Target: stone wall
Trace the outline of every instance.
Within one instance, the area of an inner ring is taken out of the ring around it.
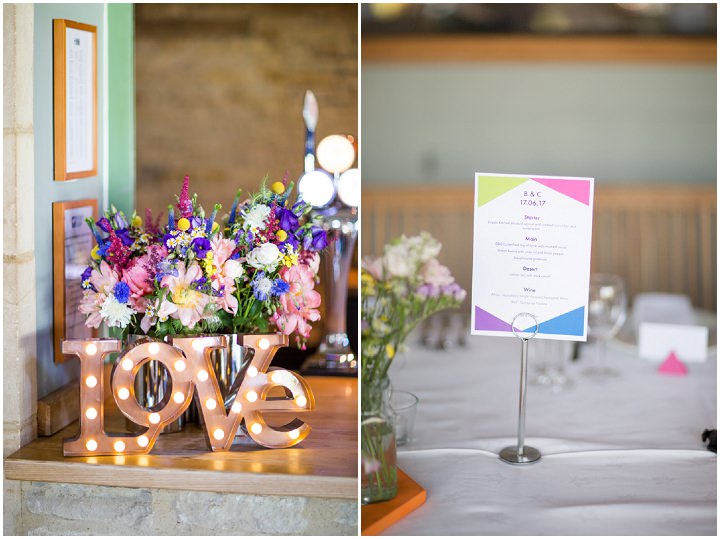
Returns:
[[[4,130],[3,151],[3,325],[3,455],[7,456],[35,438],[37,426],[36,417],[36,327],[35,268],[34,189],[33,67],[33,36],[34,8],[32,4],[5,4],[3,8],[4,79],[3,126]]]
[[[318,139],[335,132],[357,135],[357,5],[192,4],[136,4],[136,37],[137,207],[164,211],[173,194],[179,191],[184,173],[192,176],[191,190],[196,191],[206,208],[219,201],[227,212],[237,187],[254,191],[264,175],[279,179],[287,172],[294,180],[301,174],[304,145],[304,126],[301,113],[305,90],[312,89],[319,102]]]
[[[35,316],[35,287],[26,285],[35,280],[34,217],[34,139],[33,116],[33,44],[34,8],[32,4],[19,5],[5,4],[3,8],[3,220],[3,457],[7,456],[35,438],[37,430],[37,420]],[[17,533],[20,525],[20,490],[18,482],[3,479],[3,531],[5,535]]]
[[[237,494],[111,487],[58,483],[7,481],[5,489],[19,492],[21,500],[14,528],[6,531],[27,535],[311,535],[357,535],[357,503],[352,500],[243,495]]]

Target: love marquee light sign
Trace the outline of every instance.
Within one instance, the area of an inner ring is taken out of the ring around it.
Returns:
[[[311,389],[302,377],[283,369],[268,370],[277,349],[287,345],[287,337],[282,335],[242,335],[240,344],[254,348],[254,355],[231,405],[226,408],[210,358],[212,350],[227,348],[226,337],[221,335],[194,337],[173,337],[169,343],[148,340],[139,342],[121,351],[121,341],[113,339],[95,339],[63,341],[63,353],[78,355],[81,363],[80,394],[80,431],[77,437],[64,440],[63,455],[68,456],[146,454],[151,450],[159,434],[165,426],[179,418],[190,405],[196,390],[205,425],[207,440],[212,451],[228,451],[243,419],[249,436],[258,444],[271,448],[284,448],[294,446],[306,438],[312,429],[298,418],[281,427],[272,427],[263,419],[263,412],[304,412],[314,409],[314,399]],[[171,389],[157,406],[147,409],[140,406],[135,396],[134,380],[142,365],[154,359],[165,365],[171,380]],[[112,393],[120,411],[134,423],[148,428],[138,435],[105,433],[104,426],[103,358],[108,354],[122,352],[111,374]],[[271,388],[285,387],[287,399],[267,398]]]

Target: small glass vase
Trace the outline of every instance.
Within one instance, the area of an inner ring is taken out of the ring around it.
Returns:
[[[397,496],[397,469],[396,444],[393,413],[389,403],[392,391],[390,380],[386,378],[377,382],[363,383],[361,399],[362,420],[361,425],[361,496],[363,505],[390,500]]]

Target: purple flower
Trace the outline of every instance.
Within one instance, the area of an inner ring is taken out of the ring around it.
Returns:
[[[131,291],[129,285],[122,281],[115,284],[113,288],[113,294],[116,300],[120,303],[127,303]]]
[[[298,251],[299,242],[296,236],[292,234],[290,234],[285,241],[280,243],[280,246],[290,245],[293,249],[294,251]],[[287,250],[283,248],[283,252],[287,252]]]
[[[130,237],[130,233],[128,229],[126,228],[121,228],[123,229],[116,230],[116,235],[120,238],[124,245],[129,246],[133,244],[134,240]]]
[[[202,228],[204,224],[204,220],[200,217],[196,216],[193,216],[190,220],[191,225],[191,229],[195,229]]]
[[[175,249],[168,243],[175,238],[175,234],[169,233],[168,233],[164,235],[162,239],[163,243],[168,250],[170,250]]]
[[[121,213],[118,212],[113,216],[112,221],[113,227],[116,229],[123,229],[127,228],[129,223],[127,221]]]
[[[322,228],[313,225],[311,228],[309,233],[303,238],[303,246],[306,250],[315,251],[320,251],[325,248],[328,244],[326,232]]]
[[[87,267],[82,274],[81,279],[81,287],[84,289],[88,289],[95,290],[94,286],[90,282],[89,280],[91,276],[92,271],[92,267]]]
[[[99,228],[100,228],[104,231],[109,233],[112,227],[108,219],[104,217],[103,217],[96,223]]]
[[[440,293],[440,289],[436,285],[428,284],[423,284],[416,289],[416,294],[424,298],[434,298],[438,297]]]
[[[211,250],[211,246],[210,241],[205,238],[197,237],[192,241],[191,245],[198,259],[205,259],[207,252]]]
[[[290,210],[284,208],[278,207],[276,210],[276,214],[279,218],[279,224],[282,229],[289,233],[290,235],[296,231],[299,225],[298,217]]]

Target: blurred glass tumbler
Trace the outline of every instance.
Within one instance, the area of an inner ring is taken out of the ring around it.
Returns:
[[[393,391],[391,402],[391,407],[394,413],[394,417],[396,436],[396,445],[399,446],[407,445],[413,441],[413,435],[417,406],[419,400],[417,396],[409,392],[403,391]]]

